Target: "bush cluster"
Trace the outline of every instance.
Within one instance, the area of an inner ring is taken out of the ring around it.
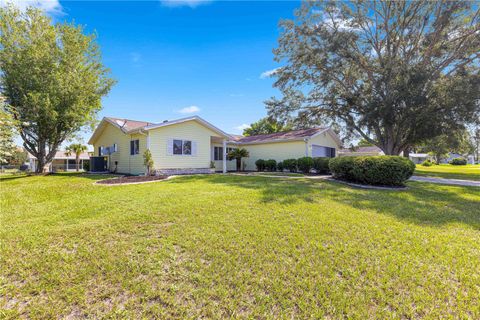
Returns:
[[[314,162],[312,158],[310,157],[303,157],[298,159],[297,160],[297,166],[299,171],[305,174],[308,174],[311,170],[313,168]]]
[[[277,163],[276,160],[272,159],[270,159],[265,161],[265,166],[266,170],[271,171],[276,171],[277,167]]]
[[[330,173],[329,164],[331,158],[323,157],[316,157],[314,158],[313,159],[313,169],[319,174],[328,174]]]
[[[261,172],[266,170],[269,171],[276,171],[277,169],[277,164],[276,160],[272,159],[266,160],[262,159],[258,159],[255,163],[257,170]]]
[[[277,163],[277,170],[281,172],[285,171],[284,170],[284,165],[282,161],[281,161]]]
[[[421,163],[422,166],[428,167],[433,166],[434,163],[430,160],[428,159]]]
[[[296,172],[297,170],[297,160],[295,159],[285,159],[283,162],[284,169],[286,169],[291,172]]]
[[[329,167],[334,177],[339,179],[366,184],[377,185],[400,186],[411,177],[415,169],[415,164],[407,158],[398,156],[348,156],[334,158],[330,160]]]
[[[467,160],[464,158],[456,158],[452,159],[449,163],[452,165],[465,165],[467,164]]]
[[[255,161],[255,166],[256,164],[257,171],[264,171],[265,169],[265,160],[261,159],[257,159],[259,160]]]

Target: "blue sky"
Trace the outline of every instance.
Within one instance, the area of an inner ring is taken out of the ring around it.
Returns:
[[[201,2],[189,1],[102,2],[86,1],[61,1],[46,8],[56,21],[72,21],[85,26],[88,33],[96,31],[104,62],[112,70],[112,75],[118,82],[104,101],[100,117],[109,116],[158,122],[196,114],[229,133],[241,133],[241,125],[249,124],[266,115],[263,101],[279,92],[271,86],[274,80],[261,74],[280,66],[274,62],[272,50],[276,47],[279,33],[278,23],[281,18],[292,18],[294,9],[301,3],[283,1],[243,2],[221,1]],[[85,143],[90,134],[84,134]]]

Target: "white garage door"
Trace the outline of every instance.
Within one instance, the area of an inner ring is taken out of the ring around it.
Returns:
[[[335,148],[326,147],[317,145],[312,145],[312,157],[335,157]]]

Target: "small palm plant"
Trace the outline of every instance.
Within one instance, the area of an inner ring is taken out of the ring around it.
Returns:
[[[237,159],[236,160],[236,167],[237,171],[241,171],[241,168],[242,158],[245,158],[249,157],[249,153],[246,149],[242,148],[237,148],[239,149],[234,149],[228,153],[227,158],[229,160]]]
[[[73,153],[75,154],[76,170],[78,173],[79,169],[80,160],[80,156],[83,152],[87,151],[87,146],[80,144],[72,144],[68,146],[67,145],[65,154],[68,156],[69,156]]]
[[[152,155],[150,151],[150,150],[147,149],[144,153],[143,155],[144,161],[144,165],[146,166],[147,170],[146,175],[150,176],[152,170],[154,166],[154,163]]]

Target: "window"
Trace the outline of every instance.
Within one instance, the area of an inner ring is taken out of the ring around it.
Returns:
[[[182,140],[174,140],[173,143],[173,154],[180,155],[182,155]]]
[[[98,156],[102,156],[102,152],[103,146],[99,146],[98,149]]]
[[[113,145],[113,151],[111,152],[117,152],[118,150],[117,144],[115,142]]]
[[[214,147],[214,159],[215,161],[219,161],[223,160],[223,147]]]
[[[173,154],[176,155],[191,155],[193,154],[192,150],[193,146],[193,142],[189,140],[179,140],[175,139],[174,141],[173,139]]]
[[[136,140],[131,140],[130,143],[130,155],[134,155],[139,154],[139,141],[138,139]]]
[[[223,161],[223,147],[214,147],[214,160],[217,161]],[[227,147],[227,154],[231,151],[236,149],[238,148]]]
[[[183,154],[186,155],[191,155],[192,153],[192,142],[187,140],[183,141]]]

